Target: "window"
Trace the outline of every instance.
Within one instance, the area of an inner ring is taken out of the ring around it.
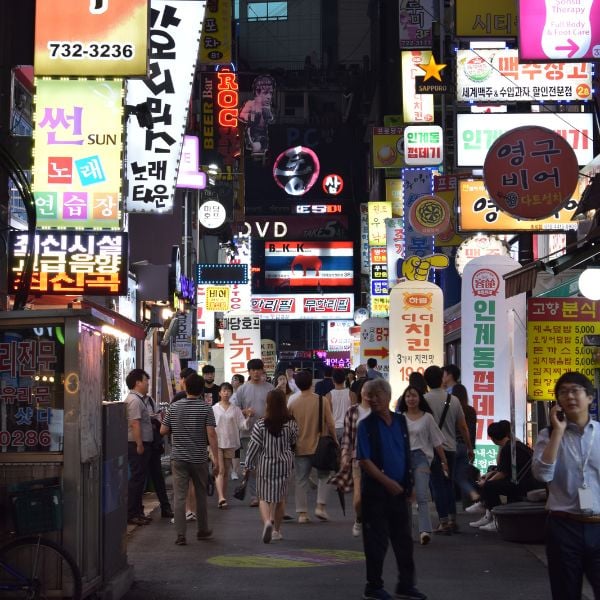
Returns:
[[[287,9],[288,1],[269,2],[258,2],[248,1],[247,12],[247,21],[270,21],[287,20]]]

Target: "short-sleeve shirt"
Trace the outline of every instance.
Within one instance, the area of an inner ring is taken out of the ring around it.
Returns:
[[[210,406],[214,406],[220,401],[219,392],[219,386],[215,385],[210,387],[204,386],[203,393],[204,399],[206,403]]]
[[[275,389],[269,382],[254,383],[250,381],[239,387],[231,401],[239,406],[240,409],[244,410],[248,408],[252,408],[255,414],[248,420],[248,429],[241,432],[241,438],[250,437],[254,425],[260,418],[264,417],[266,402],[266,397],[269,391]]]
[[[143,396],[131,390],[125,399],[127,408],[128,428],[128,442],[135,442],[131,425],[131,420],[140,420],[142,438],[142,442],[153,442],[153,430],[150,415],[150,408]]]
[[[434,455],[434,448],[443,444],[445,440],[444,436],[435,422],[431,414],[426,412],[420,418],[413,420],[407,416],[406,418],[411,450],[421,450],[427,457],[430,463],[433,459]]]
[[[450,395],[451,399],[448,411],[442,427],[440,428],[445,437],[444,450],[456,452],[456,434],[457,424],[461,417],[464,418],[464,414],[460,402],[457,397]],[[448,395],[446,391],[440,388],[436,388],[425,394],[425,398],[432,410],[435,421],[438,426],[444,411],[445,403]]]

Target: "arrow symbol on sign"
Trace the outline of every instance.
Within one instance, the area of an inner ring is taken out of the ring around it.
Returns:
[[[569,55],[568,53],[568,58],[572,58],[575,53],[579,50],[579,47],[573,40],[569,39],[567,41],[568,46],[558,46],[554,48],[559,51],[562,50],[570,50]]]
[[[380,348],[375,348],[365,349],[364,354],[367,357],[372,357],[370,356],[377,357],[383,359],[387,358],[389,354],[388,347],[382,347]]]

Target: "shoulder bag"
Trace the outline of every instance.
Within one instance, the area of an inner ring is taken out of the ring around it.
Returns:
[[[318,470],[327,471],[337,471],[339,467],[339,452],[337,442],[328,434],[323,436],[323,398],[319,394],[319,438],[316,450],[312,458],[312,466]]]

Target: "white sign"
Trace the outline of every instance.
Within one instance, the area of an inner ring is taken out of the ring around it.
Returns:
[[[240,284],[236,283],[231,285],[230,292],[230,305],[232,310],[240,310],[248,312],[252,311],[251,304],[251,284],[249,278],[249,282],[245,284]],[[230,256],[227,257],[227,264],[245,264],[249,274],[251,271],[251,239],[249,235],[238,234],[234,240],[237,251],[236,257]]]
[[[354,294],[339,293],[341,294],[252,294],[252,311],[264,319],[352,319],[354,311]]]
[[[432,55],[431,51],[412,50],[412,51],[401,51],[402,69],[401,68],[402,77],[402,93],[403,119],[405,123],[412,123],[425,122],[429,123],[434,121],[434,94],[416,94],[416,77],[420,77],[424,76],[424,71],[417,65],[422,64],[428,64]]]
[[[437,125],[413,125],[407,126],[404,130],[404,152],[405,162],[407,166],[428,166],[438,165],[443,162],[443,131],[441,127]]]
[[[398,281],[398,261],[405,259],[405,239],[404,222],[403,218],[391,218],[385,220],[386,228],[387,265],[388,277],[388,289],[391,289]]]
[[[443,296],[441,288],[434,284],[426,281],[412,281],[408,280],[398,284],[392,288],[390,296],[389,341],[390,362],[389,367],[389,380],[392,387],[392,399],[397,399],[407,386],[410,374],[415,371],[423,373],[429,365],[444,365],[443,344]]]
[[[350,351],[352,347],[353,339],[352,335],[350,333],[350,328],[354,326],[354,320],[331,320],[327,322],[327,349],[329,352],[340,351]]]
[[[479,234],[468,238],[459,245],[456,252],[455,261],[455,268],[461,277],[468,262],[481,256],[487,256],[498,255],[509,256],[509,250],[506,244],[497,237],[493,236]]]
[[[180,359],[192,359],[192,312],[188,312],[184,314],[174,317],[177,321],[174,334],[172,350],[177,353]]]
[[[171,213],[192,85],[196,66],[206,2],[191,0],[151,0],[150,50],[149,76],[143,79],[127,79],[126,105],[136,111],[128,115],[126,142],[126,173],[125,178],[128,183],[126,209],[129,213]],[[144,118],[151,121],[152,128],[148,128]]]
[[[462,282],[461,320],[462,326],[461,381],[470,392],[472,403],[477,413],[477,446],[488,444],[487,427],[493,422],[505,419],[510,421],[510,375],[511,365],[515,370],[515,429],[517,438],[526,439],[525,430],[526,395],[525,384],[526,364],[526,306],[525,293],[505,299],[504,274],[519,268],[519,263],[507,256],[488,256],[474,259],[465,266]],[[508,310],[515,310],[514,329],[510,329]],[[510,343],[510,335],[514,336],[514,344]]]
[[[384,375],[386,379],[389,377],[389,320],[382,318],[371,318],[362,323],[360,329],[360,363],[365,365],[369,358],[376,358],[378,365],[378,370]]]
[[[456,133],[458,166],[465,167],[482,167],[489,149],[496,139],[505,133],[515,128],[527,125],[535,125],[547,128],[558,133],[567,140],[574,150],[580,165],[585,165],[593,159],[593,113],[564,113],[556,114],[544,111],[539,113],[465,114],[457,114],[457,129]]]
[[[197,287],[197,339],[200,340],[213,341],[215,338],[215,318],[214,311],[210,311],[206,309],[206,290],[208,286],[204,284],[199,284]]]
[[[461,102],[513,102],[590,100],[592,92],[592,63],[547,63],[543,64],[519,63],[518,49],[459,49],[457,55],[457,100]]]
[[[224,381],[230,381],[233,374],[247,374],[247,362],[251,359],[261,357],[260,319],[257,315],[233,311],[226,313],[224,320],[224,330],[223,334],[224,344]]]
[[[274,340],[268,339],[261,339],[261,357],[264,364],[264,368],[266,373],[272,377],[275,373],[276,365],[277,361],[276,352],[276,344]]]
[[[198,208],[198,217],[200,225],[208,229],[217,229],[223,225],[227,216],[225,207],[219,202],[215,200],[207,200]]]

